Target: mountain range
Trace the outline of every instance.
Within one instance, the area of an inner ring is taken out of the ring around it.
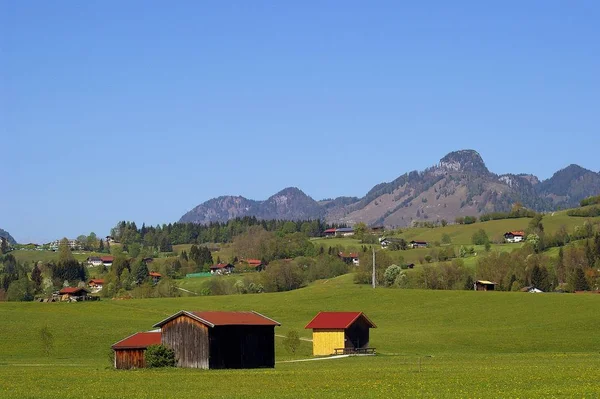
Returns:
[[[600,193],[600,174],[573,164],[556,172],[551,178],[542,181],[531,174],[508,174],[498,175],[489,171],[479,153],[473,150],[462,150],[448,153],[437,164],[422,171],[412,171],[404,174],[392,181],[376,185],[363,197],[343,197],[316,201],[296,187],[287,188],[263,201],[250,200],[241,196],[223,196],[209,200],[197,206],[182,216],[179,221],[197,223],[224,222],[235,217],[254,216],[260,219],[300,220],[321,218],[328,222],[352,224],[363,222],[369,225],[384,225],[388,227],[406,226],[417,220],[453,220],[459,216],[476,215],[497,211],[508,211],[517,202],[528,208],[538,211],[550,211],[562,208],[576,207],[583,198]]]

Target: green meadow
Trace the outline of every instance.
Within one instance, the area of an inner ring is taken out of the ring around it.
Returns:
[[[533,294],[506,292],[435,291],[372,288],[353,284],[352,274],[333,279],[319,281],[305,288],[284,293],[135,300],[107,300],[85,303],[0,303],[0,398],[130,398],[171,397],[268,398],[461,397],[564,397],[600,398],[600,294]],[[111,369],[109,361],[110,345],[134,332],[151,329],[153,324],[181,309],[194,310],[256,310],[281,322],[275,333],[282,336],[292,329],[297,330],[303,338],[311,339],[311,332],[302,328],[319,310],[362,310],[378,325],[371,332],[371,346],[377,348],[378,356],[292,362],[311,358],[311,343],[303,341],[296,355],[287,354],[280,337],[276,338],[276,368],[263,370],[186,370],[180,369],[119,371]],[[43,352],[38,333],[46,325],[54,335],[54,347],[48,357]]]

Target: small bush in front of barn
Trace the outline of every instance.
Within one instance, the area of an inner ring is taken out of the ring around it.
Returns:
[[[173,350],[163,345],[150,345],[146,350],[145,357],[146,363],[146,367],[150,368],[167,367],[176,367],[176,361],[175,354]]]

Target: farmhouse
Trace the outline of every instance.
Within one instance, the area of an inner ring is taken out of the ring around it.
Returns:
[[[233,272],[234,267],[232,264],[226,263],[219,263],[210,267],[210,273],[213,274],[229,274]]]
[[[217,311],[189,312],[183,310],[154,325],[162,330],[161,343],[173,349],[178,360],[178,367],[209,369],[272,368],[275,363],[275,353],[274,328],[280,323],[256,312],[233,312]]]
[[[161,274],[157,272],[152,271],[148,273],[150,274],[149,275],[152,280],[153,283],[156,284],[157,284],[162,277],[162,275]]]
[[[341,260],[348,264],[352,263],[354,265],[358,266],[359,264],[359,254],[357,253],[348,253],[340,252],[338,255]]]
[[[104,284],[104,280],[102,279],[91,279],[88,283],[88,284],[93,294],[102,290]]]
[[[336,229],[334,228],[329,228],[331,229],[326,229],[324,232],[324,237],[334,237],[336,234]]]
[[[354,231],[353,228],[337,228],[335,232],[335,235],[345,237],[354,235]]]
[[[508,242],[514,243],[515,242],[522,242],[524,239],[525,233],[522,231],[512,231],[504,234],[505,241]]]
[[[260,271],[264,270],[265,266],[261,260],[259,259],[248,259],[243,261],[244,262],[246,262],[248,266],[248,268],[255,269],[256,271]]]
[[[476,280],[474,284],[474,289],[477,291],[493,291],[495,288],[496,283],[490,281],[484,280]]]
[[[101,259],[103,265],[107,267],[108,267],[112,266],[113,260],[114,262],[114,257],[112,256],[103,256],[99,259]]]
[[[157,345],[161,343],[161,333],[159,329],[158,331],[140,332],[132,335],[112,345],[112,349],[114,350],[114,368],[121,369],[143,368],[146,366],[145,357],[145,352],[148,346],[153,345]]]
[[[413,248],[426,248],[427,246],[427,242],[423,241],[414,241],[414,240],[410,242],[410,246]]]
[[[319,312],[304,328],[313,330],[313,356],[324,356],[339,353],[374,353],[374,348],[369,348],[369,328],[376,328],[375,324],[362,312]]]
[[[102,259],[99,257],[95,256],[91,256],[87,258],[87,262],[89,266],[99,266],[103,264]]]
[[[76,301],[83,300],[87,299],[88,290],[84,288],[70,287],[66,287],[62,289],[57,293],[61,296],[61,300],[72,300]]]

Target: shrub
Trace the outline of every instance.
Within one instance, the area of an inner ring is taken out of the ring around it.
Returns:
[[[301,343],[300,340],[298,332],[295,330],[290,330],[287,334],[285,338],[283,343],[285,347],[287,352],[291,354],[295,354]]]
[[[385,270],[384,275],[384,282],[386,286],[390,286],[393,285],[397,277],[401,272],[401,267],[396,265],[391,265]]]
[[[169,367],[175,367],[176,361],[175,354],[173,350],[163,345],[150,345],[146,350],[145,357],[146,361],[146,365],[148,368]]]

